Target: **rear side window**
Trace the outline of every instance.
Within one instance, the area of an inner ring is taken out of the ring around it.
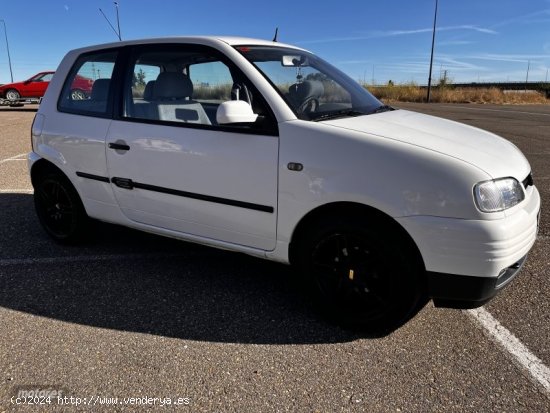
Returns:
[[[62,91],[58,105],[58,109],[63,112],[82,114],[92,116],[110,116],[111,110],[110,100],[112,84],[111,81],[118,52],[105,52],[83,55],[76,62],[69,74]]]

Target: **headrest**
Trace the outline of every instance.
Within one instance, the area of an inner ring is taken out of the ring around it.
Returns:
[[[289,94],[292,99],[301,102],[303,102],[310,98],[319,99],[324,93],[324,87],[322,81],[312,80],[306,80],[301,83],[297,83],[290,86],[289,90]]]
[[[148,82],[147,81],[143,94],[143,99],[149,101],[153,99],[154,93],[154,86],[155,82],[156,81],[152,80]]]
[[[100,101],[106,101],[108,97],[109,86],[110,84],[110,79],[98,79],[94,81],[91,92],[91,97],[90,95],[91,100]]]
[[[182,73],[172,72],[161,72],[158,76],[154,85],[153,93],[154,99],[181,99],[192,96],[193,90],[193,86],[190,79]]]

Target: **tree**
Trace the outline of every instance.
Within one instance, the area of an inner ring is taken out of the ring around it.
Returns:
[[[146,84],[145,79],[146,75],[144,71],[140,68],[138,72],[133,74],[133,86],[136,87],[145,87]]]
[[[332,80],[326,75],[323,73],[317,72],[315,73],[311,73],[306,76],[305,80],[310,80],[325,81],[327,82]]]
[[[441,88],[444,88],[448,86],[452,83],[452,79],[448,76],[448,71],[446,70],[444,70],[442,75],[440,78],[438,86]]]

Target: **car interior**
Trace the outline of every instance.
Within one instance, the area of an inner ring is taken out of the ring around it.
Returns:
[[[137,67],[155,67],[158,74],[155,78],[146,77],[147,81],[140,84],[134,82],[125,92],[125,109],[126,117],[140,119],[165,121],[218,126],[216,118],[217,109],[222,102],[229,100],[241,100],[251,105],[253,112],[259,115],[258,123],[264,122],[268,112],[262,98],[257,98],[257,93],[243,77],[237,69],[220,61],[218,57],[209,56],[204,53],[164,52],[152,52],[139,56],[134,65],[134,75],[137,71]]]

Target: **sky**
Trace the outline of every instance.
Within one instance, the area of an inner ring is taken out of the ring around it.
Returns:
[[[275,27],[279,27],[279,41],[299,46],[319,55],[357,80],[383,85],[388,82],[427,84],[435,4],[435,0],[421,0],[301,1],[275,0],[271,2],[212,0],[193,1],[177,0],[118,0],[122,40],[179,35],[231,35],[268,39],[273,37]],[[433,74],[436,81],[445,73],[452,82],[526,81],[527,75],[530,81],[545,81],[550,67],[550,0],[439,0]],[[55,69],[67,51],[84,46],[116,41],[117,37],[100,12],[100,7],[116,27],[115,7],[112,0],[0,0],[0,18],[6,24],[14,81],[24,80],[41,71]],[[3,25],[0,21],[0,84],[11,82]]]

